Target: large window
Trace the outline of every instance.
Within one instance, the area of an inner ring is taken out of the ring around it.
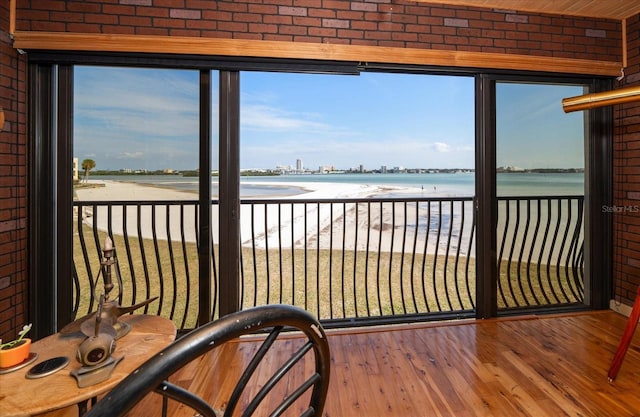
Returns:
[[[196,327],[198,318],[199,283],[198,236],[202,235],[199,203],[201,162],[200,77],[199,71],[188,70],[95,66],[75,66],[74,71],[73,145],[74,167],[74,230],[73,248],[76,310],[78,315],[86,314],[95,308],[93,302],[102,289],[102,280],[94,281],[100,270],[99,256],[108,235],[116,249],[118,263],[112,274],[121,281],[110,297],[120,296],[119,301],[124,306],[157,297],[144,311],[170,316],[182,327]],[[212,77],[211,96],[216,98],[212,102],[211,125],[217,127],[217,78]],[[209,165],[217,172],[217,133],[211,136],[213,153]],[[205,184],[212,184],[211,175],[204,178]],[[218,193],[216,181],[211,193]]]
[[[474,153],[474,79],[469,76],[364,72],[357,76],[251,72],[241,72],[241,107],[240,155],[244,196],[252,199],[242,206],[243,282],[243,306],[274,302],[294,303],[312,311],[323,320],[343,320],[402,314],[450,314],[473,311],[475,278],[472,198],[475,192]]]
[[[377,173],[382,170],[388,173],[412,173],[418,170],[472,170],[474,162],[474,102],[472,77],[413,74],[363,72],[358,76],[278,73],[243,72],[241,76],[241,166],[245,169],[256,168],[285,171],[291,174],[307,174],[340,172]],[[434,180],[422,176],[425,186]],[[473,194],[473,181],[465,194]],[[413,184],[421,185],[417,178]]]
[[[587,134],[583,112],[565,114],[560,106],[562,98],[581,95],[585,86],[501,82],[496,84],[496,187],[498,199],[497,233],[498,291],[498,305],[502,308],[529,307],[584,303],[584,241],[585,149]]]
[[[123,306],[158,296],[145,311],[171,317],[180,328],[190,328],[235,309],[273,302],[300,305],[324,320],[340,324],[496,315],[503,310],[587,306],[600,304],[607,274],[593,274],[593,253],[603,249],[606,223],[598,210],[608,197],[594,178],[606,180],[606,162],[593,157],[608,150],[607,118],[599,113],[566,115],[561,112],[561,99],[604,84],[585,79],[494,75],[470,72],[430,73],[427,69],[363,70],[357,75],[343,75],[342,67],[357,73],[356,65],[314,67],[314,63],[265,62],[245,69],[242,62],[224,63],[218,72],[215,61],[189,62],[160,59],[142,67],[139,59],[105,57],[101,65],[83,66],[51,64],[46,56],[31,56],[31,147],[32,276],[35,305],[57,304],[60,323],[95,309],[100,250],[107,235],[113,237],[118,256]],[[44,312],[33,317],[55,328]],[[55,280],[44,280],[42,270],[54,271]]]

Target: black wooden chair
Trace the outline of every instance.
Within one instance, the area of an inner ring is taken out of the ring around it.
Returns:
[[[279,405],[266,415],[279,416],[298,400],[310,391],[305,398],[303,416],[321,416],[328,389],[330,370],[330,353],[325,333],[319,322],[305,310],[285,305],[266,305],[234,313],[204,325],[188,333],[151,358],[123,380],[108,394],[97,402],[85,416],[90,417],[118,417],[126,415],[147,393],[154,391],[163,396],[163,414],[166,414],[167,398],[185,404],[204,417],[233,416],[245,388],[251,385],[254,373],[280,335],[290,329],[303,332],[305,341],[258,390],[255,386],[250,391],[255,394],[249,400],[245,399],[241,416],[251,416],[274,387],[299,362],[313,351],[315,368],[306,379],[297,377],[290,380],[300,381],[299,386],[289,389],[286,398],[278,399]],[[240,336],[256,333],[261,330],[266,333],[266,337],[238,380],[224,410],[214,410],[211,405],[198,395],[170,382],[169,377],[183,367],[202,355]],[[306,406],[306,397],[310,400]]]

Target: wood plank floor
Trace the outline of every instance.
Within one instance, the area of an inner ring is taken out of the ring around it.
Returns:
[[[627,318],[612,311],[451,323],[407,325],[380,328],[328,331],[332,359],[331,380],[324,415],[330,417],[359,416],[442,416],[471,417],[475,416],[534,417],[582,416],[605,417],[640,416],[640,336],[635,337],[616,381],[608,384],[607,371],[624,329]],[[183,385],[195,387],[209,397],[214,404],[223,406],[231,381],[257,348],[257,342],[241,341],[218,349],[178,373],[173,380]],[[158,405],[159,396],[152,394],[130,414],[134,417],[152,415],[151,410]],[[298,343],[297,337],[291,335],[279,346],[276,355],[284,355]],[[194,415],[177,411],[173,415]],[[309,369],[311,360],[302,366]]]

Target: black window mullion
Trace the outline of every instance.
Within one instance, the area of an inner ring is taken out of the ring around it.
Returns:
[[[496,317],[497,313],[497,280],[496,235],[497,207],[495,173],[496,169],[496,126],[495,111],[496,107],[495,92],[495,80],[485,75],[479,75],[476,79],[475,99],[476,117],[476,164],[475,168],[476,176],[475,184],[476,188],[475,202],[477,233],[476,256],[476,318],[482,318]]]
[[[57,302],[57,314],[58,328],[74,320],[73,303],[73,240],[68,238],[73,235],[73,183],[70,177],[73,167],[73,67],[69,65],[62,65],[57,67],[57,95],[56,99],[57,117],[56,129],[57,135],[57,167],[56,171],[57,197],[56,245],[54,252],[57,265],[57,290],[54,302]]]
[[[53,118],[54,112],[53,65],[39,64],[29,66],[29,130],[28,141],[30,159],[28,196],[29,242],[29,321],[33,323],[31,338],[38,339],[57,332],[56,317],[57,300],[55,296],[56,292],[55,261],[54,249],[55,240],[50,238],[55,234],[55,210],[51,210],[55,200],[54,165]]]
[[[219,312],[220,317],[233,312],[239,310],[240,244],[240,202],[239,133],[240,129],[239,76],[239,72],[221,71],[220,75],[219,146],[220,169],[219,178]]]
[[[613,109],[611,105],[589,110],[587,118],[588,133],[585,145],[586,155],[586,162],[585,223],[585,252],[584,256],[585,264],[584,286],[585,290],[584,302],[589,307],[597,309],[607,309],[612,295],[613,267],[613,216],[611,212],[602,208],[612,206],[614,200],[613,191]],[[613,84],[611,80],[594,80],[591,89],[595,92],[611,90]]]
[[[200,74],[199,109],[199,181],[199,231],[198,235],[199,293],[198,326],[211,320],[212,300],[211,290],[212,286],[211,259],[212,238],[211,189],[211,82],[210,71],[202,70]]]

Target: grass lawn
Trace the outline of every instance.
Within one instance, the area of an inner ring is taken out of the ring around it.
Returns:
[[[354,251],[306,249],[262,250],[242,248],[242,284],[241,304],[243,308],[270,303],[294,304],[306,309],[322,319],[331,319],[466,310],[472,309],[475,290],[475,259],[438,256],[417,254],[385,253]],[[126,306],[157,295],[161,298],[149,305],[147,312],[171,318],[179,328],[193,328],[196,324],[198,301],[198,269],[197,246],[192,243],[182,244],[131,237],[126,240],[121,236],[114,236],[114,245],[117,251],[119,272],[122,282],[123,297],[120,304]],[[499,308],[579,301],[580,295],[562,268],[539,268],[534,264],[511,264],[508,269],[504,262],[499,274]],[[96,241],[91,228],[83,226],[85,252],[79,234],[74,235],[74,259],[80,287],[78,317],[96,309],[89,306],[92,293],[90,281],[95,280],[99,270],[99,250],[107,234],[101,231]],[[219,262],[216,246],[214,250],[216,266]],[[213,289],[215,299],[217,284]]]

